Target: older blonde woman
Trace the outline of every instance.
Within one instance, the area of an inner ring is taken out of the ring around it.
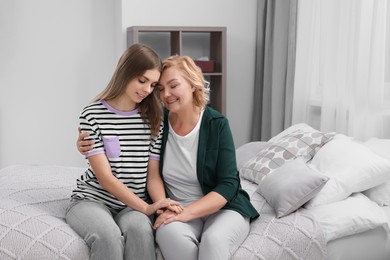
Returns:
[[[218,112],[207,106],[208,98],[208,90],[202,73],[189,56],[173,56],[163,61],[163,70],[158,86],[160,97],[166,109],[165,114],[160,166],[160,172],[163,178],[168,197],[179,202],[184,206],[184,210],[178,214],[167,209],[155,220],[156,240],[166,260],[181,259],[203,259],[224,260],[229,259],[248,234],[250,220],[259,216],[257,212],[250,203],[248,195],[240,188],[240,181],[236,166],[235,149],[233,139],[227,119]]]

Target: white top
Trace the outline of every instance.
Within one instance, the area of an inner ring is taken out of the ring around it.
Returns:
[[[164,159],[163,175],[169,197],[174,200],[178,201],[184,205],[186,205],[196,200],[200,199],[203,195],[200,185],[198,181],[196,168],[199,133],[203,110],[196,125],[192,131],[185,136],[181,136],[176,133],[175,132],[169,123],[169,130]]]

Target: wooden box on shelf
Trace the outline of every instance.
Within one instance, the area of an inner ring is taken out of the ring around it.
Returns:
[[[213,73],[215,69],[215,61],[211,60],[210,61],[198,60],[194,60],[195,64],[200,67],[203,73]]]

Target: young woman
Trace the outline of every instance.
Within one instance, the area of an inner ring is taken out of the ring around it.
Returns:
[[[250,202],[248,194],[241,189],[239,176],[236,165],[235,148],[228,120],[218,112],[207,106],[208,98],[208,90],[205,86],[206,82],[201,71],[195,64],[191,58],[184,56],[172,56],[163,62],[163,71],[159,81],[158,88],[161,100],[165,107],[163,138],[160,157],[160,171],[169,197],[183,205],[183,211],[179,213],[167,209],[160,213],[154,224],[156,231],[156,240],[166,260],[181,259],[191,260],[199,259],[228,260],[248,235],[250,227],[250,220],[257,218],[259,214]],[[87,141],[82,141],[84,135],[80,135],[77,144],[80,152],[88,150]]]
[[[159,174],[159,161],[161,142],[161,127],[162,109],[155,90],[161,73],[161,62],[159,56],[149,47],[140,44],[136,44],[129,47],[121,57],[111,80],[102,93],[98,95],[94,101],[83,109],[80,115],[80,130],[88,134],[93,143],[92,149],[85,154],[89,163],[89,167],[77,181],[77,187],[73,192],[71,198],[72,203],[67,211],[66,220],[72,227],[86,242],[90,247],[90,259],[156,259],[153,232],[150,216],[160,209],[169,209],[177,213],[181,212],[180,204],[166,198],[162,180]],[[148,205],[146,188],[154,204]]]

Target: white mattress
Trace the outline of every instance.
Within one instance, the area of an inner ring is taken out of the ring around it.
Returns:
[[[328,243],[328,260],[390,260],[390,254],[389,247],[387,239],[387,234],[383,227],[378,227],[378,228],[364,232],[354,235],[334,240]]]
[[[330,260],[390,260],[390,241],[388,238],[388,234],[384,227],[377,227],[377,228],[351,236],[347,236],[328,242],[327,247],[327,259]],[[251,195],[256,191],[257,185],[246,180],[242,180],[242,187]],[[386,207],[382,207],[389,220],[390,224],[390,206]]]

